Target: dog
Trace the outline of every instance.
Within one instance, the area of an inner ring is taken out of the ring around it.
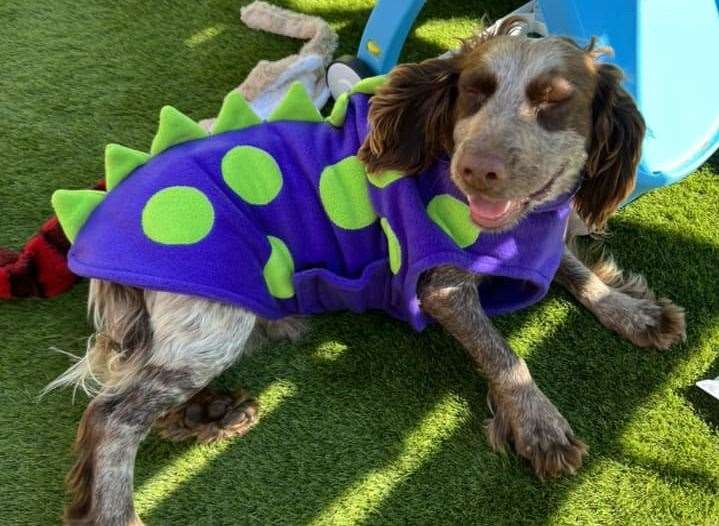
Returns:
[[[566,38],[552,37],[536,39],[508,35],[517,20],[507,19],[494,34],[468,38],[454,56],[395,67],[369,104],[369,132],[357,155],[372,174],[394,169],[411,174],[427,168],[440,155],[450,156],[448,176],[467,201],[472,221],[485,232],[509,231],[540,206],[572,191],[574,213],[592,230],[599,230],[632,190],[645,127],[635,103],[621,85],[622,73],[616,66],[598,61],[604,51],[592,43],[583,48]],[[188,295],[137,288],[95,279],[90,284],[89,307],[96,329],[85,357],[49,387],[98,380],[99,389],[82,416],[75,444],[77,458],[67,478],[71,499],[65,514],[66,524],[141,525],[133,506],[133,465],[138,446],[154,425],[166,438],[210,441],[245,434],[255,422],[257,408],[250,395],[213,393],[206,386],[258,342],[283,338],[298,339],[305,328],[300,319],[267,320],[239,307]],[[511,444],[542,479],[576,472],[588,450],[555,406],[536,385],[524,361],[514,353],[494,327],[480,302],[478,288],[484,276],[455,266],[442,265],[423,272],[416,291],[422,312],[434,319],[465,348],[472,364],[486,376],[493,415],[487,426],[490,445],[497,450]],[[665,298],[657,299],[640,276],[626,276],[607,258],[590,269],[575,252],[572,241],[575,232],[569,228],[555,279],[607,327],[638,346],[665,349],[685,338],[684,311]]]

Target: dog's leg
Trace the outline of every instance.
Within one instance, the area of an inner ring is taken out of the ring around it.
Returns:
[[[554,279],[565,288],[581,303],[599,319],[602,324],[638,346],[666,349],[675,343],[685,339],[685,319],[684,310],[665,298],[657,299],[642,276],[634,275],[625,278],[620,270],[616,267],[611,259],[600,260],[595,266],[595,271],[589,269],[569,248],[565,248],[559,268]]]
[[[132,495],[134,459],[139,445],[157,418],[185,402],[231,364],[241,353],[255,323],[254,315],[233,307],[186,296],[147,292],[145,298],[152,338],[147,349],[136,350],[131,364],[90,403],[81,421],[76,442],[77,460],[68,477],[72,500],[65,514],[66,523],[89,525],[136,525],[141,523],[134,511]]]
[[[425,274],[420,285],[419,294],[423,310],[432,316],[465,347],[475,364],[487,377],[489,384],[489,394],[494,410],[494,416],[488,423],[488,434],[491,445],[496,449],[503,449],[507,442],[513,442],[516,451],[531,462],[540,479],[573,472],[580,466],[587,447],[575,437],[568,423],[552,403],[535,384],[524,361],[510,349],[484,312],[480,304],[476,277],[454,267],[440,267]]]
[[[200,442],[207,443],[244,435],[256,422],[257,404],[250,394],[241,389],[233,393],[217,391],[206,387],[180,406],[173,409],[157,421],[155,425],[156,430],[165,438],[176,441],[195,439]],[[307,330],[304,318],[294,316],[276,320],[268,320],[257,318],[254,330],[246,345],[249,350],[280,341],[298,342]]]

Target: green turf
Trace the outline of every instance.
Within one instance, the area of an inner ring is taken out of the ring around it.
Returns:
[[[224,386],[247,386],[260,396],[264,411],[260,423],[247,437],[211,447],[165,443],[152,435],[141,447],[136,470],[137,506],[148,524],[577,524],[719,524],[719,404],[691,387],[697,379],[719,375],[719,165],[710,163],[678,185],[643,198],[614,218],[608,244],[623,266],[646,274],[654,289],[687,307],[688,343],[664,353],[637,349],[609,333],[562,292],[554,290],[540,306],[496,321],[516,350],[525,357],[538,382],[592,449],[584,469],[575,477],[542,485],[516,457],[492,454],[483,436],[486,384],[472,370],[459,347],[437,329],[416,336],[405,326],[378,315],[335,315],[316,318],[311,335],[301,345],[281,345],[245,360],[219,380]],[[297,50],[297,42],[246,30],[239,21],[240,2],[231,0],[117,1],[54,0],[50,2],[0,2],[0,138],[2,165],[0,192],[0,246],[19,246],[50,212],[49,197],[57,187],[84,188],[101,176],[104,144],[114,142],[148,150],[160,107],[168,103],[196,118],[215,114],[226,92],[239,83],[257,60],[281,58]],[[56,524],[64,499],[62,480],[71,463],[69,448],[86,399],[63,391],[36,402],[38,391],[69,364],[66,357],[48,350],[52,346],[79,353],[89,329],[84,319],[85,284],[57,300],[0,302],[0,525]],[[430,1],[409,42],[404,60],[433,56],[467,32],[485,11],[493,18],[522,2],[508,1]],[[355,0],[284,0],[283,5],[326,17],[340,33],[342,53],[354,50],[372,2]]]

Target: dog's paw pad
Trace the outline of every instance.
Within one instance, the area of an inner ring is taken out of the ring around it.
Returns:
[[[235,436],[242,436],[255,424],[257,417],[257,403],[246,391],[239,391],[233,394],[221,393],[216,393],[208,389],[203,389],[182,406],[174,410],[158,420],[156,426],[161,435],[166,438],[177,441],[193,438],[201,442],[212,442]]]
[[[234,403],[226,407],[221,417],[207,424],[198,432],[197,439],[201,442],[213,442],[232,437],[245,435],[256,422],[257,418],[257,404],[255,400],[249,398],[243,399],[238,398]]]
[[[291,316],[278,320],[262,320],[261,324],[266,338],[270,341],[287,341],[295,343],[302,339],[308,330],[308,326],[303,318],[295,316]]]

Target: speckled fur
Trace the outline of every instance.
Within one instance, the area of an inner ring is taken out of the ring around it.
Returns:
[[[138,340],[124,338],[105,344],[99,352],[104,356],[115,352],[117,362],[110,373],[98,379],[100,392],[90,403],[81,420],[75,445],[77,460],[67,478],[72,498],[65,513],[65,523],[75,525],[114,525],[141,524],[134,511],[132,496],[134,459],[138,446],[159,418],[180,407],[235,361],[243,351],[255,325],[255,315],[237,308],[196,298],[146,290],[138,295],[118,285],[96,283],[90,288],[96,326],[105,334],[106,340],[138,332],[150,336]],[[222,436],[244,433],[255,416],[248,405],[228,403],[222,412],[216,410],[207,426],[213,425]],[[60,382],[75,381],[91,371],[78,369]],[[203,438],[210,438],[206,429]],[[85,365],[98,360],[86,360]],[[96,351],[90,347],[89,356]]]

